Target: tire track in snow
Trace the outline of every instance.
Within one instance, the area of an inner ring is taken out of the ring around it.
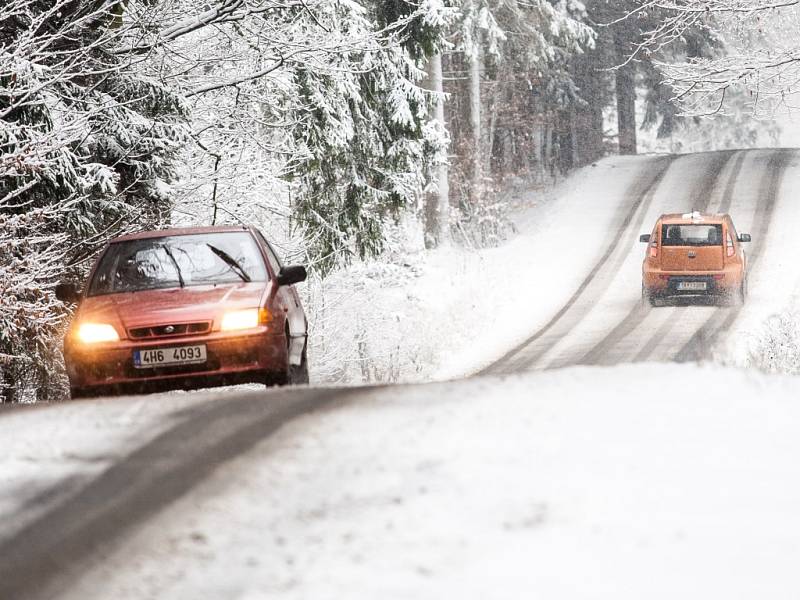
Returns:
[[[374,390],[369,388],[330,390],[312,389],[242,394],[215,401],[188,412],[186,418],[105,471],[73,496],[9,538],[0,542],[0,598],[13,600],[55,598],[89,566],[102,559],[103,551],[117,542],[128,532],[188,492],[216,469],[252,448],[292,420],[323,408],[330,408]]]
[[[539,349],[531,356],[521,356],[520,364],[510,364],[514,358],[524,354],[524,351],[553,329],[556,325],[561,323],[565,316],[570,316],[571,309],[582,297],[619,245],[625,233],[645,200],[651,201],[656,189],[665,175],[670,164],[675,160],[675,156],[658,158],[652,167],[633,183],[628,193],[629,199],[623,206],[630,207],[625,209],[621,222],[604,253],[567,302],[547,323],[530,337],[497,360],[478,372],[477,375],[507,373],[522,370],[539,359],[557,340]],[[573,319],[578,322],[583,315],[574,315]]]
[[[779,149],[774,151],[768,162],[762,178],[756,211],[754,231],[758,242],[749,257],[748,264],[748,271],[755,267],[763,253],[766,238],[774,213],[780,187],[793,150],[787,149]],[[696,331],[675,356],[673,360],[677,362],[699,361],[706,357],[723,335],[733,325],[743,307],[738,306],[730,309],[718,309],[706,323]]]
[[[632,333],[646,318],[650,313],[650,308],[637,303],[623,319],[597,344],[577,361],[578,364],[587,365],[610,364],[617,362],[610,355],[610,351],[622,340]],[[712,192],[717,185],[726,166],[736,153],[735,151],[727,151],[716,154],[711,168],[705,173],[700,185],[693,190],[690,202],[691,206],[696,208],[703,212],[707,211],[711,201]],[[735,162],[724,191],[723,203],[729,206],[734,185],[742,166],[744,153]],[[647,343],[656,342],[663,336],[662,330],[666,328],[663,324],[658,333],[660,337],[654,337]],[[667,332],[671,327],[666,327]]]

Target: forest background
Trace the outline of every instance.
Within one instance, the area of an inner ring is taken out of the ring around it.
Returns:
[[[0,5],[0,401],[61,400],[67,391],[59,343],[72,309],[55,299],[54,286],[65,280],[81,281],[94,257],[109,238],[126,232],[174,225],[248,223],[259,226],[289,261],[308,264],[312,277],[302,289],[310,318],[312,370],[317,381],[398,380],[431,358],[402,346],[398,317],[371,303],[360,282],[367,278],[400,288],[413,278],[426,253],[449,248],[473,250],[500,245],[514,230],[508,215],[526,191],[547,189],[561,176],[612,153],[675,152],[775,144],[778,129],[772,118],[796,89],[795,2],[775,4],[759,0],[667,1],[485,0],[7,0]]]

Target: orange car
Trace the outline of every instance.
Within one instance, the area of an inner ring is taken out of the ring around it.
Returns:
[[[747,262],[742,243],[751,241],[751,235],[737,233],[731,218],[728,214],[709,214],[694,212],[686,214],[665,214],[659,218],[651,234],[640,236],[640,242],[648,244],[642,270],[642,301],[654,306],[662,299],[685,296],[707,296],[724,299],[731,298],[743,303],[747,292]]]

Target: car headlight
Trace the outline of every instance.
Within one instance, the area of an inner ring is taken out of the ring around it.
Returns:
[[[247,309],[228,312],[223,315],[220,327],[222,331],[228,331],[248,329],[257,327],[260,324],[266,322],[262,317],[262,313],[268,314],[266,309],[251,308],[253,309]]]
[[[78,328],[76,336],[79,341],[85,344],[89,344],[105,342],[112,342],[119,341],[119,336],[113,326],[109,324],[97,323],[81,323]]]

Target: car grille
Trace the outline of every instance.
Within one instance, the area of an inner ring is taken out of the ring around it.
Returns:
[[[201,335],[209,332],[211,328],[211,322],[204,322],[169,324],[147,327],[133,328],[129,329],[129,335],[131,339],[148,339],[167,338],[179,336]]]

